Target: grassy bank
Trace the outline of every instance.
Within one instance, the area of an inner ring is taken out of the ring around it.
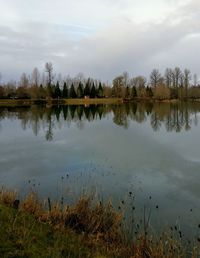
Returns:
[[[59,105],[57,104],[64,105],[87,105],[108,104],[118,104],[136,102],[150,102],[155,103],[153,102],[168,103],[177,103],[182,101],[178,99],[165,99],[161,100],[152,98],[136,98],[132,99],[114,98],[97,98],[91,99],[93,98],[85,99],[81,99],[75,98],[77,99],[53,99],[49,100],[41,99],[43,100],[31,99],[0,99],[0,106],[27,106],[44,104],[51,105]],[[193,101],[200,102],[200,99],[188,99],[188,101]]]
[[[100,99],[96,98],[94,99],[88,98],[90,99],[65,99],[65,104],[70,105],[81,105],[98,104],[115,104],[122,103],[122,99],[118,98],[98,98]]]
[[[37,104],[45,104],[48,102],[45,100],[41,100],[25,99],[0,99],[0,106],[29,106]],[[57,100],[56,102],[58,103]]]
[[[166,232],[156,237],[153,237],[142,232],[136,239],[127,240],[125,233],[122,226],[122,220],[123,214],[115,211],[110,203],[103,205],[101,202],[93,204],[89,198],[81,198],[75,206],[63,206],[57,203],[53,203],[48,199],[45,201],[40,201],[34,193],[30,193],[24,200],[18,200],[16,193],[8,191],[1,190],[0,195],[0,257],[100,257],[112,257],[137,258],[141,257],[148,258],[152,257],[159,258],[171,258],[186,257],[197,258],[199,254],[196,246],[190,246],[190,253],[180,239],[173,238]]]
[[[0,106],[29,106],[35,104],[46,104],[55,105],[59,104],[66,105],[81,105],[100,104],[115,104],[122,103],[122,99],[118,98],[96,98],[94,99],[62,99],[56,100],[58,99],[47,100],[43,100],[25,99],[0,99]]]
[[[51,226],[44,223],[39,222],[35,217],[28,213],[8,207],[0,203],[0,228],[1,232],[0,237],[0,257],[92,257],[92,250],[86,247],[83,243],[82,237],[75,234],[71,231],[62,231],[62,229],[56,229]]]

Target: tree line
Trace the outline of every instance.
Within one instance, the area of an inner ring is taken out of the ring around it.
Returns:
[[[137,98],[142,99],[156,99],[160,100],[169,99],[177,99],[200,98],[200,85],[198,84],[197,75],[193,74],[193,80],[191,72],[187,69],[182,70],[178,67],[166,69],[164,74],[162,75],[158,69],[153,69],[148,78],[142,76],[130,77],[128,72],[124,72],[120,75],[114,78],[111,85],[103,83],[99,80],[88,78],[86,79],[82,73],[80,73],[73,78],[69,76],[63,79],[60,74],[56,76],[54,72],[52,62],[47,62],[44,67],[44,71],[41,75],[38,68],[34,68],[31,75],[22,74],[19,83],[13,82],[1,83],[1,73],[0,76],[0,98],[5,98],[13,99],[11,98],[28,99],[51,99],[84,98],[122,98],[128,100]]]
[[[32,74],[28,76],[24,73],[22,74],[19,83],[12,82],[2,85],[0,83],[0,98],[8,98],[31,99],[42,99],[79,98],[89,97],[92,98],[103,98],[103,88],[101,82],[97,80],[91,78],[85,79],[83,75],[80,72],[74,79],[69,76],[64,80],[62,80],[61,75],[58,75],[57,78],[53,72],[53,66],[50,62],[45,64],[45,73],[41,75],[38,68],[34,68]]]
[[[121,97],[129,99],[130,98],[152,98],[160,100],[169,99],[179,99],[196,98],[200,98],[200,86],[198,83],[197,76],[195,73],[192,81],[192,76],[191,72],[187,69],[182,70],[178,67],[173,68],[175,69],[169,68],[166,69],[164,74],[162,75],[158,69],[153,69],[150,74],[149,79],[143,76],[138,76],[130,78],[128,73],[124,72],[123,74],[118,76],[113,80],[112,91],[113,96]]]

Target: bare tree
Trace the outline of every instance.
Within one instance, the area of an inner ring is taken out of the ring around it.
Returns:
[[[0,82],[1,84],[2,75],[0,72]]]
[[[124,86],[125,87],[127,87],[129,83],[129,75],[127,71],[124,71],[122,75],[123,76]]]
[[[32,84],[37,87],[39,86],[40,79],[40,75],[39,71],[37,67],[36,66],[33,70],[31,78]]]
[[[54,75],[53,77],[53,66],[51,62],[47,62],[45,65],[45,71],[47,74],[47,82],[48,86],[51,86],[53,79]]]
[[[175,69],[173,71],[173,86],[176,88],[178,88],[181,78],[182,73],[180,68],[179,67],[175,67]]]
[[[20,78],[19,86],[16,90],[16,96],[19,98],[25,98],[29,97],[29,87],[28,89],[29,83],[29,79],[25,73],[23,73]]]
[[[20,81],[20,86],[25,88],[28,87],[29,83],[29,80],[26,74],[24,72],[21,76]]]
[[[150,82],[151,86],[155,88],[159,84],[161,79],[161,75],[158,69],[153,69],[153,70],[150,75]]]
[[[179,81],[179,86],[183,88],[185,84],[185,78],[184,73],[181,73]]]
[[[70,87],[73,82],[73,79],[69,76],[71,75],[67,75],[67,77],[65,79],[66,84],[69,86],[70,84]]]
[[[145,77],[143,76],[135,76],[137,77],[133,77],[130,81],[130,86],[138,88],[145,87],[146,81],[147,81]]]
[[[196,72],[193,77],[193,83],[196,88],[197,85],[197,81],[198,81]]]
[[[114,77],[113,84],[113,88],[112,86],[113,92],[113,94],[118,97],[121,98],[119,97],[123,97],[123,90],[124,86],[123,81],[124,78],[121,74],[119,77],[118,75],[115,79]]]
[[[184,85],[185,89],[186,97],[188,97],[188,91],[189,83],[191,79],[191,74],[190,70],[186,69],[185,69],[183,74],[184,80]]]
[[[165,71],[164,80],[165,78],[165,84],[168,86],[166,87],[171,87],[172,86],[173,78],[173,72],[171,68],[167,68]]]
[[[168,87],[164,84],[163,83],[159,84],[155,89],[155,93],[154,94],[155,98],[160,100],[165,99],[170,99],[170,91],[169,87]]]
[[[75,77],[75,79],[79,82],[84,83],[85,78],[83,73],[81,72],[79,72]]]

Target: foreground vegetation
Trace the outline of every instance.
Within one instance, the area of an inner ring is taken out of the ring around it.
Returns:
[[[75,235],[71,230],[71,232],[59,230],[38,221],[31,215],[25,212],[16,210],[7,206],[0,204],[0,227],[1,231],[0,238],[0,256],[3,257],[91,257],[91,251],[89,248],[85,247],[81,240],[81,236]]]
[[[129,257],[136,258],[143,257],[148,258],[152,257],[159,258],[165,257],[169,258],[182,257],[198,257],[199,253],[197,247],[193,246],[188,248],[179,239],[173,238],[171,234],[165,233],[159,236],[155,237],[150,236],[147,232],[142,232],[135,238],[128,238],[122,225],[122,220],[123,214],[115,211],[110,202],[103,204],[101,202],[93,203],[91,199],[86,197],[81,198],[75,206],[63,206],[63,204],[51,203],[50,198],[46,201],[40,201],[34,193],[30,193],[24,200],[18,200],[16,192],[7,191],[2,189],[0,193],[0,256],[3,257]]]

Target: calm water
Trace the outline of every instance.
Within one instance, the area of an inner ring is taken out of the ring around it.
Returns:
[[[189,104],[140,104],[99,106],[70,106],[42,107],[36,106],[20,108],[0,108],[0,184],[7,187],[19,189],[21,196],[31,189],[43,196],[59,200],[63,197],[65,202],[74,202],[80,194],[85,192],[99,195],[103,199],[110,197],[117,208],[129,210],[133,210],[138,219],[145,209],[146,214],[151,213],[151,228],[158,228],[162,225],[167,227],[176,225],[187,234],[197,237],[200,233],[198,227],[200,220],[200,126],[198,122],[200,117],[200,104],[196,103]]]

